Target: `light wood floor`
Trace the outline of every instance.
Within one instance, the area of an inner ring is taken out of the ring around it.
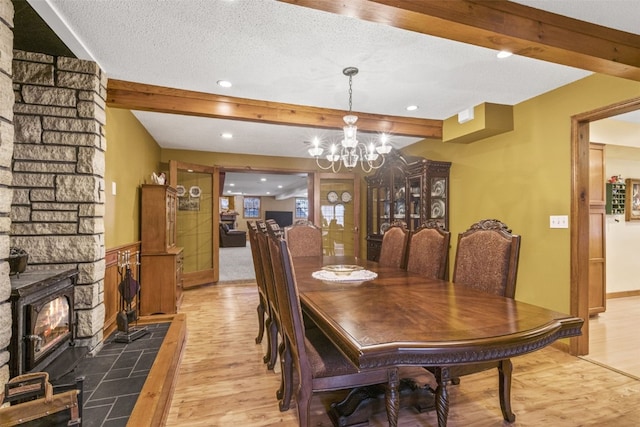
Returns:
[[[279,412],[275,396],[280,374],[268,371],[262,362],[263,346],[254,344],[257,328],[257,293],[255,285],[214,285],[185,291],[181,312],[187,313],[188,337],[167,422],[167,426],[221,426],[242,427],[265,426],[298,426],[295,407],[284,413]],[[510,426],[637,426],[640,419],[640,381],[554,349],[547,348],[534,353],[514,359],[512,404],[517,420]],[[497,394],[497,373],[491,371],[462,378],[461,385],[450,387],[451,406],[448,426],[509,426],[502,421]],[[420,414],[410,409],[403,409],[400,414],[399,425],[403,427],[437,427],[435,412]],[[331,422],[323,412],[323,406],[331,396],[314,397],[315,426],[330,426]],[[377,427],[387,425],[384,412],[370,421],[370,425]]]
[[[634,376],[640,379],[640,332],[638,328],[640,324],[640,295],[622,298],[607,299],[607,310],[597,316],[590,318],[589,325],[590,330],[589,347],[589,355],[585,359],[594,361],[614,368]]]

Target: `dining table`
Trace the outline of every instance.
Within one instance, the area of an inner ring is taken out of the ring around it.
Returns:
[[[379,266],[376,262],[349,256],[293,257],[293,264],[303,310],[307,319],[313,322],[359,370],[388,367],[390,372],[386,396],[386,406],[390,427],[396,427],[399,404],[397,369],[405,366],[446,367],[505,360],[541,349],[559,339],[581,335],[583,319],[513,299],[490,294],[442,280],[426,278],[400,268]],[[439,427],[446,426],[449,406],[446,382],[436,388],[435,405]],[[375,273],[366,275],[349,274],[349,269]],[[348,271],[330,276],[322,273],[338,271],[336,267]],[[503,393],[511,393],[507,386]]]

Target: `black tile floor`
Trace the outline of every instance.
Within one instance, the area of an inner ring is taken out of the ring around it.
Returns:
[[[126,424],[168,329],[171,323],[158,323],[145,326],[149,332],[131,343],[123,343],[115,342],[115,333],[106,339],[103,347],[95,357],[87,357],[82,360],[75,369],[56,381],[56,384],[73,383],[75,379],[81,376],[85,377],[83,384],[83,400],[82,427],[124,427]]]

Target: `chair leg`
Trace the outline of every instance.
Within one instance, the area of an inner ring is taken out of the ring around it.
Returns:
[[[448,367],[437,367],[435,370],[435,375],[437,383],[435,401],[436,411],[438,423],[438,427],[446,427],[447,423],[449,404],[447,386],[447,382],[450,380]]]
[[[280,399],[279,406],[280,411],[285,411],[289,409],[292,396],[293,386],[293,362],[288,345],[282,342],[279,349],[281,364],[281,384],[280,389],[277,394],[278,399]],[[298,404],[299,408],[301,404],[299,400]]]
[[[259,330],[258,335],[255,339],[255,344],[260,344],[262,341],[264,333],[265,317],[265,309],[261,298],[259,303],[257,307],[257,311],[259,324]]]
[[[263,362],[265,363],[269,363],[272,358],[271,350],[271,346],[272,328],[273,319],[271,317],[267,317],[265,324],[266,325],[267,337],[267,346],[266,353],[263,358]]]
[[[312,391],[310,386],[308,384],[306,387],[301,385],[298,391],[297,396],[297,405],[299,420],[299,427],[311,427],[311,408],[310,410],[311,403]]]
[[[267,362],[267,367],[269,370],[273,370],[277,359],[278,333],[278,326],[275,320],[273,318],[269,326],[268,332],[269,342],[269,346],[268,353],[270,356]]]
[[[282,400],[285,392],[287,374],[285,371],[288,362],[284,359],[288,356],[283,353],[288,350],[285,348],[285,344],[284,339],[280,345],[278,351],[281,363],[281,379],[280,386],[276,394],[277,400]]]
[[[500,404],[504,420],[511,422],[515,422],[515,415],[512,411],[511,406],[511,401],[510,397],[511,391],[512,364],[510,359],[500,360],[498,368],[499,374],[499,390]]]

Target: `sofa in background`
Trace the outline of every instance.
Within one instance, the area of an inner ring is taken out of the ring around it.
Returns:
[[[228,225],[224,223],[219,223],[220,233],[220,247],[246,247],[246,232],[242,230],[237,230],[229,229]]]

